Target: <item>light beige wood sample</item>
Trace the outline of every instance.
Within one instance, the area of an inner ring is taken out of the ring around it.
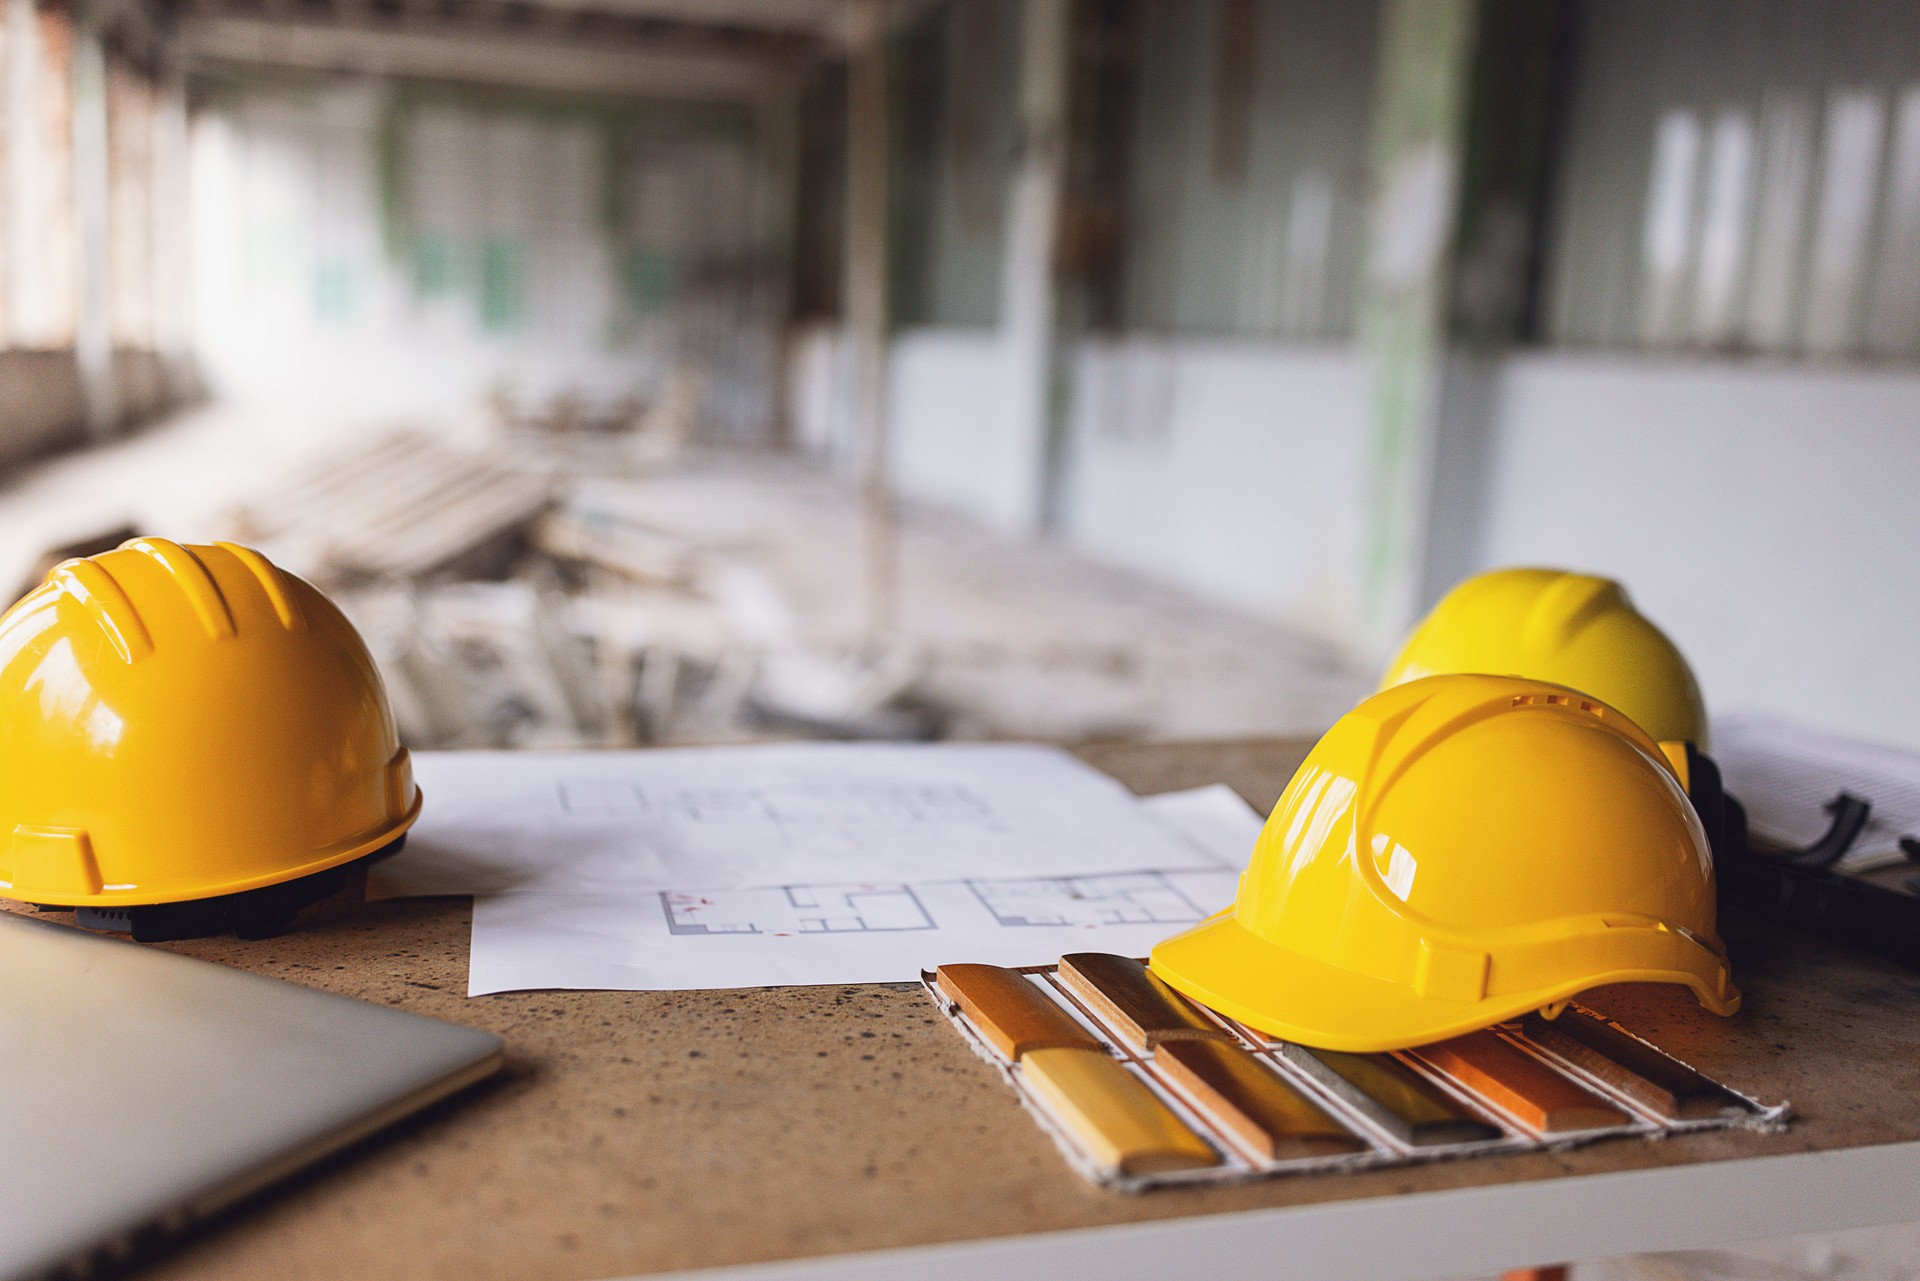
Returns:
[[[1068,1128],[1099,1164],[1130,1176],[1218,1165],[1220,1157],[1138,1078],[1100,1049],[1038,1049],[1023,1056],[1019,1068],[1021,1080],[1059,1122]]]

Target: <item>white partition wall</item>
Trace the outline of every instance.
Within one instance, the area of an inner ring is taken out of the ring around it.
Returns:
[[[1920,749],[1920,526],[1911,517],[1920,462],[1920,371],[1819,368],[1753,361],[1695,362],[1538,355],[1509,360],[1502,377],[1482,563],[1563,563],[1618,576],[1694,661],[1711,709],[1764,708],[1848,732]]]
[[[1461,65],[1375,59],[1365,45],[1416,29],[1428,0],[1388,0],[1370,14],[1305,0],[1153,7],[1138,38],[1124,75],[1133,117],[1115,206],[1070,190],[1063,225],[1076,236],[1118,208],[1116,242],[1117,306],[1089,321],[1084,242],[1060,251],[1062,306],[1045,440],[1046,533],[1078,549],[1275,617],[1335,642],[1363,669],[1380,660],[1404,609],[1381,626],[1379,529],[1413,520],[1399,566],[1425,605],[1461,573],[1511,563],[1559,564],[1616,575],[1692,657],[1712,707],[1765,709],[1920,748],[1920,536],[1908,510],[1920,464],[1920,341],[1913,244],[1920,219],[1920,17],[1868,0],[1760,7],[1733,0],[1586,0],[1553,7],[1568,23],[1533,33],[1559,70],[1535,87],[1561,115],[1539,134],[1532,209],[1511,189],[1476,191],[1490,116],[1475,117],[1455,159],[1464,183],[1408,187],[1471,209],[1458,225],[1382,197],[1400,168],[1369,169],[1369,141],[1426,77],[1467,77],[1448,102],[1482,102],[1505,8],[1469,2],[1458,14],[1476,54]],[[1005,306],[996,318],[907,326],[895,338],[892,400],[899,488],[1017,532],[1032,494],[1032,405],[1009,404]],[[1456,249],[1433,259],[1447,313],[1417,343],[1357,342],[1354,317],[1379,304],[1365,284],[1417,225]],[[796,345],[791,399],[801,441],[830,457],[841,415],[832,329],[820,326]],[[1400,453],[1431,512],[1395,513],[1385,416],[1431,384],[1427,448]],[[1341,72],[1343,89],[1308,100],[1265,81],[1289,69],[1299,77]],[[1461,314],[1502,306],[1530,319],[1474,331]]]

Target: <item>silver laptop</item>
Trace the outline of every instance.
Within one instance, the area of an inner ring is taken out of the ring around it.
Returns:
[[[0,1278],[29,1277],[122,1254],[151,1231],[170,1232],[497,1070],[503,1055],[499,1038],[477,1031],[47,922],[0,913],[0,1092],[6,1122],[0,1155]]]

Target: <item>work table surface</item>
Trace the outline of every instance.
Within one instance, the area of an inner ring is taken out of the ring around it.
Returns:
[[[505,1074],[280,1185],[191,1235],[141,1274],[168,1278],[588,1278],[1656,1166],[1920,1139],[1920,975],[1747,918],[1723,921],[1748,1005],[1735,1020],[1714,1019],[1678,988],[1609,988],[1584,998],[1698,1067],[1770,1102],[1791,1100],[1796,1118],[1786,1133],[1716,1132],[1653,1142],[1617,1139],[1570,1151],[1135,1195],[1099,1191],[1071,1172],[992,1067],[974,1056],[915,983],[699,992],[541,992],[465,997],[470,914],[465,898],[322,906],[284,937],[258,942],[217,939],[165,945],[184,953],[497,1032],[508,1043]],[[1084,747],[1081,754],[1143,794],[1224,781],[1265,812],[1308,746],[1281,741]]]

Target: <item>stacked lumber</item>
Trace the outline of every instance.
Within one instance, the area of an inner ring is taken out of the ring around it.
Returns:
[[[489,577],[510,561],[526,530],[553,502],[551,481],[516,467],[495,452],[463,449],[418,433],[402,432],[320,460],[291,485],[231,515],[236,536],[325,586],[426,578],[430,575]]]

